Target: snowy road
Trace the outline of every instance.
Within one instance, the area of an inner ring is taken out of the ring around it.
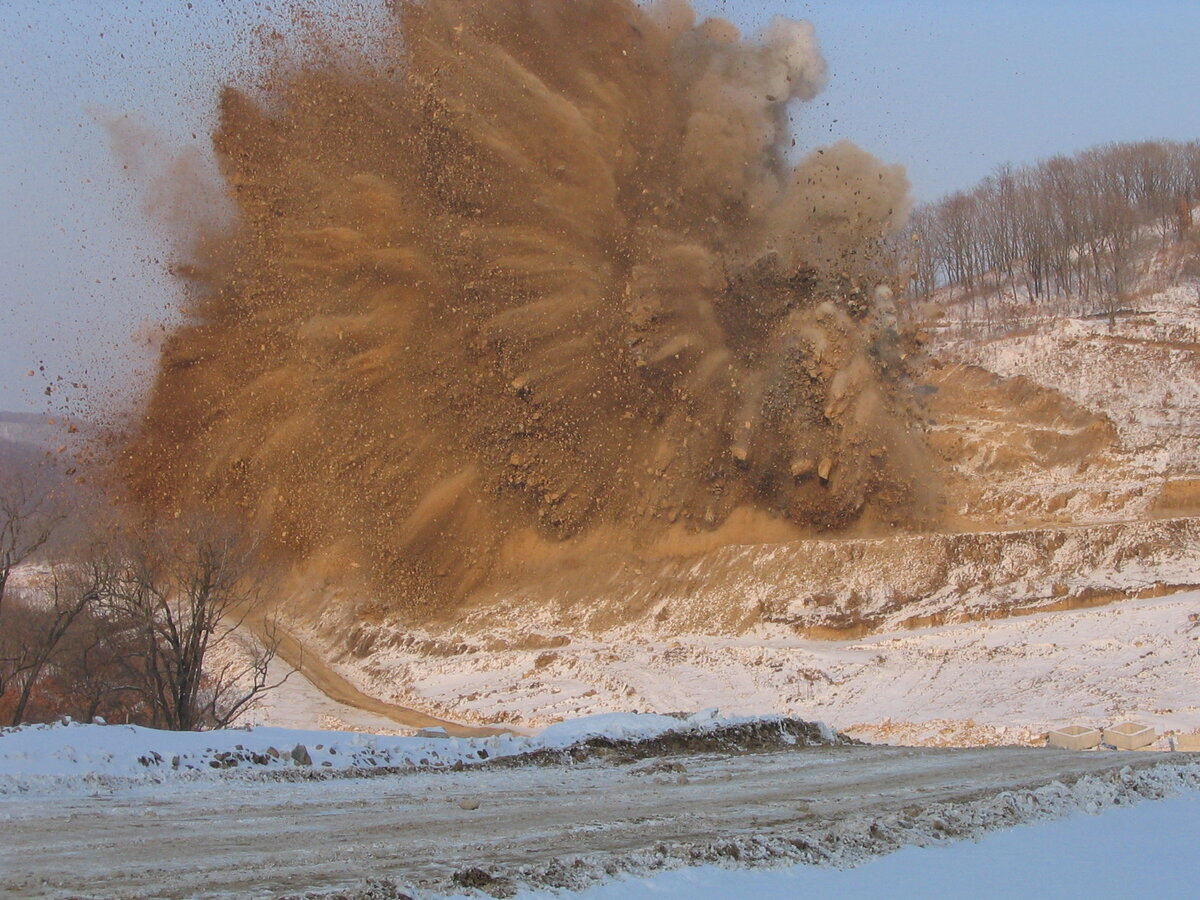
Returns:
[[[1153,753],[1084,753],[1023,749],[940,750],[853,746],[727,756],[676,757],[665,761],[687,767],[683,773],[651,763],[502,768],[296,782],[240,780],[124,786],[101,782],[95,790],[40,788],[0,798],[0,895],[14,898],[267,896],[353,886],[367,876],[395,878],[429,892],[454,891],[453,875],[475,866],[502,876],[531,871],[591,871],[637,868],[629,859],[664,854],[687,858],[691,848],[712,848],[715,842],[752,835],[782,838],[833,830],[868,844],[884,821],[941,803],[969,804],[1008,791],[1167,762],[1184,763],[1187,757]],[[479,801],[477,810],[462,809],[461,801]],[[587,855],[586,865],[570,865],[579,855]]]

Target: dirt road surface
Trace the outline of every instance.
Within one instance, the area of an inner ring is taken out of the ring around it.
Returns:
[[[510,729],[464,725],[435,717],[372,697],[361,691],[333,669],[316,653],[276,624],[271,626],[270,639],[277,641],[277,652],[280,658],[293,668],[316,688],[335,702],[384,717],[405,727],[422,728],[442,727],[449,735],[459,737],[483,737],[506,732]],[[261,636],[267,633],[268,627],[262,618],[251,617],[244,620],[252,632]]]
[[[880,816],[937,802],[969,803],[1009,790],[1035,787],[1084,775],[1182,761],[1182,756],[1155,753],[1072,753],[1045,749],[922,750],[876,746],[659,759],[659,772],[645,773],[646,763],[596,762],[294,782],[252,780],[126,786],[106,783],[66,792],[51,785],[0,799],[0,894],[7,898],[268,897],[359,885],[367,877],[392,877],[425,891],[453,891],[455,874],[475,866],[501,876],[520,867],[570,866],[576,855],[587,854],[593,870],[663,847],[711,846],[715,840],[749,835],[786,838],[813,824],[860,829],[864,839]],[[685,773],[660,765],[667,761],[685,767]]]

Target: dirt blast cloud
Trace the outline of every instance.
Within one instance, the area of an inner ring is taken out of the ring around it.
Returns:
[[[644,7],[625,0],[399,1],[368,52],[316,34],[301,49],[274,53],[256,89],[225,88],[213,141],[237,220],[178,270],[189,286],[189,321],[167,341],[144,420],[121,456],[125,480],[144,509],[162,516],[206,504],[247,517],[282,557],[362,581],[395,610],[440,612],[549,547],[659,548],[710,532],[727,541],[753,539],[748,523],[776,522],[776,534],[845,527],[863,518],[900,521],[912,511],[924,452],[908,423],[888,296],[872,261],[875,244],[901,224],[909,203],[905,174],[844,143],[789,163],[788,103],[815,97],[827,71],[810,24],[777,20],[753,40],[720,19],[699,22],[683,0]]]

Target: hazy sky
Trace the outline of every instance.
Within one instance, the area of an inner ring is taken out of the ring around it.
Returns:
[[[162,263],[170,255],[161,230],[149,225],[135,186],[115,161],[97,115],[132,113],[173,143],[203,145],[220,75],[235,66],[250,27],[275,15],[241,0],[0,0],[0,409],[46,410],[48,383],[88,382],[94,395],[144,383],[154,356],[145,339],[169,319],[176,298]],[[926,0],[729,2],[697,2],[703,13],[725,15],[752,31],[776,14],[812,19],[831,67],[827,91],[798,113],[797,138],[806,148],[848,137],[889,162],[905,163],[920,201],[971,185],[1003,162],[1024,163],[1110,141],[1162,138],[1200,140],[1195,62],[1200,40],[1200,2],[1069,0],[1038,2],[958,2]],[[342,8],[372,0],[326,0]],[[56,402],[71,399],[70,389],[59,390]]]

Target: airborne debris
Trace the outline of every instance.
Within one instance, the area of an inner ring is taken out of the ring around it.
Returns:
[[[395,3],[391,28],[366,50],[322,37],[315,19],[308,42],[267,42],[258,83],[224,88],[213,142],[237,215],[222,233],[208,220],[196,223],[190,258],[174,268],[190,290],[190,321],[167,338],[145,423],[119,457],[125,481],[148,514],[196,505],[239,510],[267,535],[272,551],[316,576],[385,598],[381,609],[434,612],[539,560],[547,566],[580,548],[631,553],[710,530],[719,544],[845,527],[876,511],[889,522],[922,516],[926,456],[901,370],[882,366],[874,304],[891,272],[874,254],[879,239],[901,225],[909,204],[905,173],[844,142],[789,163],[788,102],[813,99],[827,71],[810,23],[777,20],[755,38],[720,20],[698,21],[684,2],[643,7],[627,0],[556,4],[505,0],[471,3]],[[822,460],[817,479],[798,478],[807,459]]]

